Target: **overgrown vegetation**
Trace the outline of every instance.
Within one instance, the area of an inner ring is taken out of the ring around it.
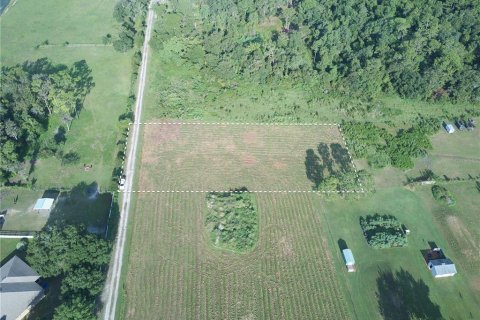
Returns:
[[[441,123],[438,119],[418,117],[408,129],[400,129],[393,134],[386,128],[367,122],[345,122],[342,124],[343,132],[354,155],[359,158],[366,158],[370,166],[376,168],[382,168],[389,165],[402,169],[408,169],[414,167],[413,159],[417,157],[425,155],[432,146],[429,137],[439,130]]]
[[[265,83],[287,78],[308,82],[312,79],[320,91],[327,93],[331,91],[350,96],[365,98],[375,97],[385,93],[416,99],[448,99],[454,101],[478,101],[480,95],[479,48],[480,38],[478,30],[480,11],[474,0],[468,0],[460,4],[450,0],[443,4],[436,0],[422,1],[399,0],[394,2],[348,1],[339,1],[330,0],[319,3],[307,0],[287,1],[274,0],[259,2],[244,0],[239,2],[202,0],[198,1],[198,10],[185,0],[172,1],[159,12],[162,26],[156,29],[152,42],[153,47],[179,57],[197,68],[211,71],[223,81],[227,87],[242,79]]]
[[[61,303],[54,311],[54,320],[67,319],[77,320],[84,319],[96,319],[94,307],[95,301],[102,289],[106,274],[106,268],[109,263],[111,244],[93,234],[88,234],[84,228],[70,225],[62,228],[54,226],[37,233],[27,248],[27,262],[44,278],[51,278],[56,277],[61,279]]]
[[[391,215],[384,215],[376,214],[372,216],[360,217],[360,225],[363,231],[363,233],[369,245],[375,248],[403,247],[407,245],[407,237],[401,225],[395,217]]]
[[[122,26],[117,39],[113,40],[113,47],[120,52],[125,52],[137,45],[141,45],[144,38],[144,33],[143,29],[145,16],[147,12],[149,1],[147,0],[121,0],[115,5],[113,16]],[[111,43],[111,36],[107,35],[103,39],[103,43]]]
[[[215,192],[208,193],[206,197],[208,211],[205,222],[207,231],[212,242],[215,247],[223,248],[241,252],[247,251],[255,246],[258,236],[258,220],[256,207],[253,195],[246,188],[242,188],[223,193]]]
[[[1,104],[0,113],[0,160],[1,182],[22,183],[27,179],[31,169],[30,161],[34,161],[37,156],[54,154],[61,149],[72,121],[81,111],[85,97],[94,86],[90,68],[84,60],[76,62],[70,67],[63,65],[55,65],[45,57],[36,61],[10,67],[2,67],[1,71],[2,83],[0,100]]]
[[[433,186],[432,187],[432,194],[435,200],[451,206],[451,205],[455,205],[456,201],[452,194],[443,186],[437,184]]]

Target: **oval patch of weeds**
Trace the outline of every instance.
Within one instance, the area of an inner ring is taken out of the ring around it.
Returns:
[[[257,210],[254,195],[245,188],[231,190],[228,192],[209,192],[206,197],[207,209],[205,224],[211,242],[214,247],[241,252],[248,251],[254,247],[258,238],[258,221]]]

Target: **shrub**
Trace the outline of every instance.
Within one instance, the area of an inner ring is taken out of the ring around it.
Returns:
[[[432,186],[432,194],[435,200],[439,201],[448,205],[453,205],[457,202],[456,201],[452,194],[444,187],[439,185],[436,185]]]
[[[360,217],[360,224],[368,244],[375,248],[403,247],[407,245],[407,237],[401,225],[395,217],[390,215],[382,215],[376,214],[372,216]]]
[[[208,212],[206,217],[205,224],[211,240],[214,246],[237,251],[245,251],[254,247],[258,236],[258,224],[257,213],[253,197],[245,188],[233,190],[225,193],[214,192],[208,193],[206,197]]]
[[[63,155],[62,161],[62,165],[71,165],[76,164],[78,163],[80,159],[80,155],[76,152],[75,151],[71,151]]]

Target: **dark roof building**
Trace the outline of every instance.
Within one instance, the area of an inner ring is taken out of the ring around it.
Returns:
[[[0,319],[5,320],[16,320],[21,319],[26,316],[32,307],[43,298],[43,290],[41,286],[35,282],[41,277],[35,271],[22,260],[16,256],[14,256],[0,268]]]

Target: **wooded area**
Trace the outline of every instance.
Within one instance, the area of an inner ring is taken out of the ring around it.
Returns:
[[[273,82],[287,78],[313,85],[323,93],[334,93],[364,99],[376,97],[384,93],[410,98],[427,100],[480,101],[480,7],[475,0],[456,1],[420,0],[373,1],[361,0],[336,1],[332,0],[319,1],[309,0],[287,1],[273,0],[257,2],[252,0],[230,1],[199,0],[195,9],[181,0],[174,0],[164,7],[159,18],[166,27],[157,28],[151,44],[156,49],[168,48],[170,52],[199,68],[212,71],[226,81],[246,79],[260,83]]]
[[[2,67],[1,72],[2,83],[0,98],[1,105],[0,112],[1,121],[0,126],[0,183],[21,183],[25,181],[33,167],[35,159],[40,155],[51,155],[59,151],[66,138],[71,123],[81,110],[86,96],[94,86],[91,70],[84,60],[76,62],[70,67],[63,65],[55,65],[45,57],[33,62],[28,61],[22,64],[9,67]],[[69,154],[67,161],[72,158]]]
[[[55,310],[53,319],[97,319],[94,312],[95,300],[103,288],[103,284],[106,276],[106,268],[109,263],[111,244],[93,234],[88,234],[84,228],[70,225],[63,227],[50,227],[46,230],[37,233],[32,241],[27,245],[27,260],[34,269],[44,278],[58,278],[61,282],[61,303]]]

